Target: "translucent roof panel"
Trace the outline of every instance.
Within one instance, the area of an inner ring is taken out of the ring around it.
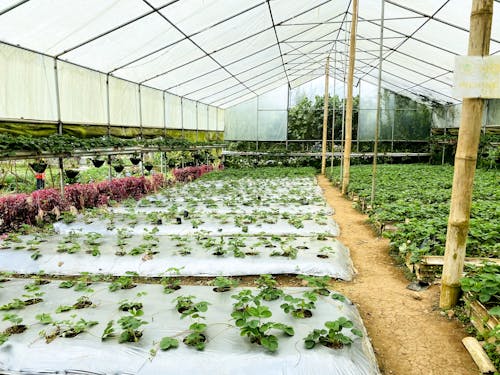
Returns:
[[[224,107],[233,105],[283,84],[291,88],[323,75],[326,58],[330,55],[330,70],[342,78],[346,73],[352,10],[352,0],[311,0],[307,1],[273,0],[70,0],[3,0],[0,5],[0,43],[42,53],[49,60],[55,58],[119,78],[181,96],[187,99]],[[455,56],[467,53],[471,0],[385,0],[383,55],[384,87],[418,97],[423,95],[442,102],[459,102],[460,98],[453,97],[452,87]],[[357,34],[356,79],[372,80],[377,78],[381,7],[381,0],[359,0],[359,18]],[[491,54],[500,54],[500,2],[495,0],[492,27]]]

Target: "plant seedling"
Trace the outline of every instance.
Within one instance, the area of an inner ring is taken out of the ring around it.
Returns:
[[[137,286],[137,285],[133,283],[133,276],[137,276],[137,273],[130,271],[126,271],[127,276],[121,276],[114,280],[109,286],[109,291],[114,292],[121,289],[131,289]]]
[[[271,352],[275,352],[279,347],[278,337],[270,333],[274,330],[272,329],[281,331],[289,336],[293,336],[294,332],[293,327],[280,323],[272,322],[268,321],[264,322],[263,320],[271,317],[272,313],[267,306],[260,305],[260,300],[257,298],[252,298],[248,303],[254,302],[254,306],[247,305],[246,307],[235,310],[234,309],[231,315],[235,320],[236,327],[239,327],[241,336],[247,336],[250,340],[250,342],[259,345],[261,345]],[[243,295],[240,293],[242,299],[250,298],[251,292],[250,295]]]
[[[277,288],[277,281],[272,275],[268,274],[264,274],[259,276],[259,278],[255,281],[257,285],[260,290],[260,292],[258,296],[266,301],[272,301],[278,299],[283,295],[283,291]]]
[[[220,276],[218,276],[213,280],[211,284],[216,287],[213,290],[216,292],[225,292],[230,290],[238,285],[238,281],[236,279],[232,279]]]
[[[130,342],[138,342],[142,336],[142,331],[138,330],[141,326],[149,323],[139,318],[144,314],[142,309],[137,310],[133,309],[128,310],[130,315],[124,316],[120,318],[117,322],[122,329],[122,331],[119,337],[119,343]]]
[[[21,317],[16,314],[5,314],[2,320],[5,321],[7,320],[13,324],[13,325],[7,328],[3,333],[8,335],[17,334],[23,333],[27,328],[25,325],[21,324],[23,320]]]
[[[313,292],[320,295],[327,296],[331,293],[328,289],[331,278],[327,276],[322,276],[322,277],[303,275],[299,275],[296,277],[306,282],[307,286],[313,288]]]
[[[315,294],[310,292],[305,292],[304,295],[305,298],[296,298],[290,295],[287,295],[283,298],[286,302],[280,305],[285,313],[290,313],[293,317],[298,318],[308,318],[312,316],[312,309],[315,309],[315,302],[317,298]]]
[[[311,332],[308,335],[304,340],[306,349],[313,349],[317,343],[334,349],[338,349],[352,344],[353,340],[352,338],[343,334],[342,331],[345,328],[351,328],[350,332],[355,336],[362,337],[363,335],[361,331],[353,327],[353,322],[344,317],[341,317],[334,321],[329,321],[324,324],[327,329],[315,329]]]
[[[169,294],[170,294],[181,288],[180,284],[181,282],[180,278],[169,276],[164,276],[160,281],[161,284],[164,288],[164,293]],[[166,271],[169,272],[173,272],[177,275],[179,275],[181,271],[177,268],[170,268]]]

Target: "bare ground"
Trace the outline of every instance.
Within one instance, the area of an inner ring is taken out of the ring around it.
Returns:
[[[343,197],[338,189],[334,188],[324,176],[318,176],[318,182],[324,193],[326,200],[335,210],[334,218],[341,230],[339,240],[350,249],[352,259],[358,273],[351,283],[336,283],[335,288],[345,294],[357,305],[373,344],[380,368],[383,374],[405,375],[475,375],[481,373],[461,343],[461,339],[467,335],[457,320],[449,320],[441,315],[438,307],[439,295],[439,286],[435,285],[422,292],[414,292],[407,289],[408,281],[389,254],[389,240],[377,237],[367,221],[367,216],[352,208],[352,202]]]

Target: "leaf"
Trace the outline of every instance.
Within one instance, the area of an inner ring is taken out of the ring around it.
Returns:
[[[164,351],[177,348],[179,344],[178,340],[174,338],[170,337],[164,337],[160,342],[160,349]]]
[[[314,340],[305,340],[305,348],[307,349],[311,349],[315,347],[316,343]]]
[[[352,327],[351,332],[355,335],[361,337],[363,337],[363,334],[359,329],[353,328]]]
[[[39,321],[42,324],[49,324],[53,322],[52,317],[48,314],[43,313],[35,316]]]
[[[494,307],[489,310],[488,311],[489,314],[495,316],[500,316],[500,306],[496,306]]]

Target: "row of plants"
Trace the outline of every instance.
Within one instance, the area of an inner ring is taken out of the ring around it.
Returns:
[[[273,314],[266,302],[282,300],[280,310],[296,319],[306,319],[312,316],[319,297],[329,297],[342,303],[346,301],[345,297],[328,289],[330,280],[328,277],[297,276],[310,288],[300,296],[287,294],[278,287],[276,279],[270,275],[261,275],[255,281],[258,290],[244,289],[230,297],[235,301],[232,306],[231,317],[241,336],[246,336],[251,343],[262,346],[270,352],[278,351],[279,339],[276,333],[281,331],[285,336],[294,336],[295,332],[292,326],[279,322],[269,320]],[[208,341],[206,318],[205,314],[211,304],[192,295],[179,295],[171,301],[182,319],[188,318],[190,323],[187,329],[175,336],[164,337],[154,345],[153,351],[175,349],[180,344],[176,336],[183,335],[183,343],[198,350],[204,350]],[[143,334],[141,327],[150,323],[144,319],[144,304],[140,300],[147,292],[139,292],[134,300],[125,299],[118,303],[118,310],[121,314],[117,321],[112,320],[107,323],[101,335],[102,341],[117,338],[119,343],[139,342]],[[41,287],[51,281],[36,276],[33,282],[24,285],[25,294],[0,306],[0,311],[6,311],[2,319],[13,324],[0,333],[0,345],[6,342],[11,335],[24,333],[29,327],[23,324],[23,318],[14,312],[42,302],[45,294]],[[324,327],[314,328],[303,340],[305,349],[313,349],[317,344],[336,349],[351,345],[356,337],[363,337],[362,331],[354,327],[353,322],[343,316],[336,320],[324,322]],[[60,319],[45,311],[36,315],[37,323],[45,327],[38,333],[48,344],[58,337],[70,338],[86,332],[100,322],[86,320],[76,314],[70,315],[69,319]],[[105,280],[110,281],[105,275],[91,275],[85,274],[76,281],[68,280],[60,282],[59,288],[77,288],[78,283],[84,285],[79,290],[85,293],[93,293],[92,282]],[[78,311],[82,309],[99,307],[86,295],[82,295],[74,303],[66,305],[62,304],[55,309],[55,314]],[[215,286],[214,292],[224,293],[230,291],[238,285],[236,280],[218,276],[211,284]],[[133,275],[120,277],[108,285],[110,293],[121,289],[130,289],[136,286],[132,280]],[[169,275],[161,280],[165,293],[169,294],[180,288],[178,279]],[[4,276],[2,282],[9,281]]]
[[[157,192],[160,188],[170,185],[175,181],[166,178],[161,174],[156,174],[149,177],[126,177],[95,183],[66,185],[62,196],[60,191],[55,189],[47,189],[35,191],[30,194],[11,194],[0,198],[0,232],[4,232],[14,230],[22,224],[28,224],[32,225],[58,219],[63,211],[67,211],[72,207],[79,209],[110,205],[115,202],[119,202],[129,198],[139,199],[150,193]],[[211,168],[204,167],[188,167],[187,175],[192,179],[196,178],[202,174],[208,172]]]
[[[91,150],[99,148],[147,147],[161,147],[186,148],[198,145],[205,145],[211,143],[194,143],[184,139],[164,137],[149,139],[128,139],[109,136],[102,137],[82,138],[64,134],[64,135],[55,134],[44,137],[38,137],[27,135],[13,135],[4,132],[0,136],[0,156],[8,156],[20,151],[37,152],[35,153],[50,152],[57,154],[69,154],[76,149],[87,150]]]
[[[388,223],[394,224],[398,230],[383,233],[391,240],[392,247],[403,257],[410,256],[412,262],[417,262],[422,255],[444,255],[453,173],[453,166],[411,165],[379,165],[377,173],[377,188],[373,208],[364,203],[370,201],[371,189],[371,166],[352,166],[348,192],[357,194],[361,199],[356,203],[360,207],[364,206],[371,222],[378,225]],[[475,177],[469,234],[467,242],[467,257],[500,257],[500,242],[497,237],[500,232],[500,212],[495,208],[499,205],[498,184],[498,172],[494,170],[477,170]],[[336,184],[340,183],[338,167],[329,176]]]

